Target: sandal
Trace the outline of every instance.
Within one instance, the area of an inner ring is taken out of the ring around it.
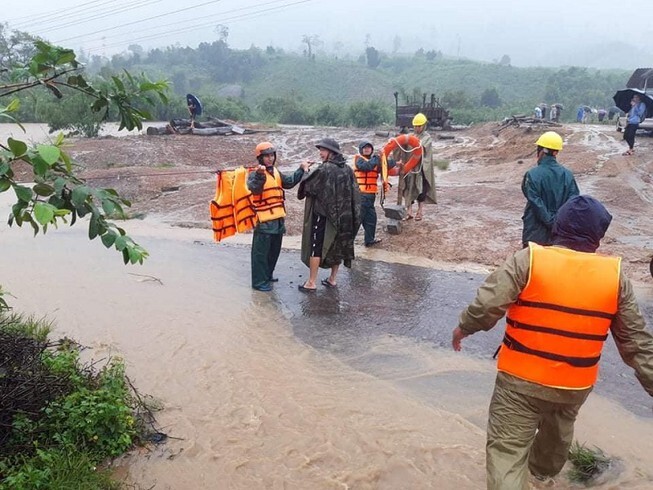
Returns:
[[[315,293],[317,288],[308,288],[301,284],[299,285],[298,286],[298,290],[307,293]]]
[[[402,220],[402,221],[406,221],[410,220],[414,218],[413,216],[409,214],[410,215],[405,216]]]
[[[634,150],[629,150],[625,152],[621,155],[624,156],[632,156],[634,154]]]
[[[337,285],[332,283],[327,279],[325,279],[321,281],[321,284],[325,286],[330,289],[333,289],[337,287]]]
[[[415,217],[415,221],[420,221],[424,218],[420,215],[416,215]]]

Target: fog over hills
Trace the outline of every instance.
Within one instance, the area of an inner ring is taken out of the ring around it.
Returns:
[[[359,57],[368,45],[387,53],[413,53],[419,49],[439,51],[448,56],[492,62],[507,55],[514,66],[582,66],[629,69],[652,65],[649,44],[653,38],[653,23],[646,21],[653,12],[653,3],[642,0],[630,0],[627,5],[605,0],[585,2],[523,0],[519,2],[500,0],[493,2],[469,0],[402,3],[373,0],[212,0],[181,2],[177,0],[101,0],[84,2],[72,0],[4,0],[5,21],[11,27],[41,36],[55,43],[93,54],[107,56],[128,50],[128,46],[137,44],[146,49],[176,45],[196,47],[200,42],[210,42],[225,36],[231,47],[240,48],[273,46],[301,53],[307,46],[302,40],[307,38],[315,42],[312,48],[319,55]]]

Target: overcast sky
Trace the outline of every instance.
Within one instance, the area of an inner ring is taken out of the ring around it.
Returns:
[[[303,35],[317,35],[323,43],[322,49],[331,53],[358,55],[364,51],[366,42],[380,50],[391,52],[398,46],[400,52],[412,53],[419,48],[440,50],[446,55],[486,61],[498,60],[506,53],[515,66],[559,66],[575,64],[632,69],[653,65],[650,45],[653,39],[653,3],[649,0],[630,0],[626,2],[611,0],[518,0],[461,0],[412,2],[367,0],[97,0],[2,0],[4,19],[10,27],[36,34],[60,45],[101,55],[110,55],[126,50],[130,44],[138,44],[147,49],[175,44],[194,47],[201,42],[217,40],[215,25],[222,24],[229,28],[228,42],[234,48],[246,48],[253,44],[260,47],[273,46],[301,52]]]

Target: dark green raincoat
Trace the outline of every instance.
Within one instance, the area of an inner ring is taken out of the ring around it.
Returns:
[[[347,267],[351,267],[351,262],[354,258],[354,238],[360,225],[360,194],[352,168],[347,165],[344,156],[337,155],[327,161],[312,169],[304,177],[300,185],[298,195],[299,199],[306,199],[305,203],[301,255],[302,262],[308,266],[311,252],[311,235],[312,218],[314,213],[327,218],[320,267],[326,268],[343,263]]]
[[[553,156],[545,155],[539,162],[537,166],[527,171],[522,181],[522,191],[527,200],[527,204],[522,218],[523,222],[523,228],[522,241],[525,246],[530,241],[542,245],[551,245],[551,230],[558,209],[570,198],[580,193],[572,172],[557,162]]]

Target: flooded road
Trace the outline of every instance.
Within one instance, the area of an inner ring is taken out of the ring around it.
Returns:
[[[177,438],[150,452],[141,450],[121,462],[132,481],[143,488],[170,489],[333,489],[484,489],[484,427],[495,371],[491,357],[502,336],[500,329],[466,339],[463,353],[454,353],[448,343],[459,312],[473,296],[484,275],[357,259],[352,271],[342,270],[337,291],[321,289],[310,296],[296,290],[307,273],[296,251],[283,251],[277,271],[280,281],[269,295],[249,289],[249,250],[246,246],[210,244],[206,231],[159,228],[146,223],[129,222],[128,229],[153,254],[143,267],[123,267],[119,255],[85,239],[83,228],[52,230],[44,237],[32,238],[29,230],[0,228],[2,285],[16,297],[9,300],[18,310],[46,316],[56,322],[56,334],[69,336],[92,348],[94,358],[124,357],[129,375],[140,391],[154,396],[166,407],[157,417],[164,431]],[[598,446],[624,461],[625,470],[600,488],[653,488],[653,423],[650,400],[617,357],[609,340],[599,384],[578,418],[577,440]],[[650,319],[653,295],[645,289],[640,295]],[[371,258],[385,259],[376,252],[362,251]],[[563,481],[554,488],[569,488]]]

